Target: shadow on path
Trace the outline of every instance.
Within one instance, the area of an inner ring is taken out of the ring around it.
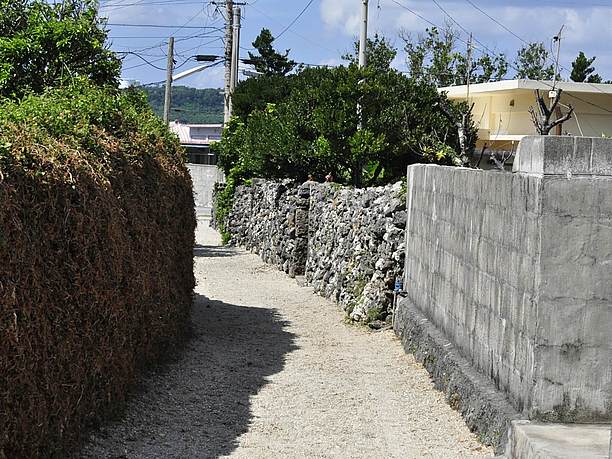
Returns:
[[[203,245],[197,244],[193,251],[195,257],[213,258],[216,257],[230,257],[236,255],[235,249],[233,247],[223,246],[215,246]]]
[[[266,383],[266,377],[283,370],[286,355],[295,349],[294,335],[285,330],[286,324],[274,310],[233,305],[196,295],[192,315],[193,335],[179,358],[146,377],[140,389],[128,403],[126,414],[123,419],[98,431],[79,453],[82,458],[213,458],[231,453],[237,447],[237,438],[248,430],[251,414],[249,398],[260,390]]]

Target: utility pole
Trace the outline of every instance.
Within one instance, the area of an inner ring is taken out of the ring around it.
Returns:
[[[359,47],[359,51],[358,62],[359,68],[364,68],[367,64],[367,56],[366,58],[368,19],[368,6],[369,0],[362,0],[362,6],[361,15],[362,13]],[[353,184],[357,187],[361,186],[361,178],[363,165],[361,160],[357,160],[357,162],[354,166],[353,175]],[[363,112],[361,103],[357,103],[357,108],[358,122],[357,129],[360,130],[363,128]],[[358,82],[360,86],[364,83],[363,79]]]
[[[470,85],[472,66],[472,34],[470,33],[467,44],[467,54],[466,77],[466,87],[467,96],[466,98],[469,106],[470,89]]]
[[[171,103],[171,95],[174,65],[174,61],[173,57],[174,51],[174,36],[169,38],[168,46],[167,73],[165,89],[165,96],[163,117],[163,121],[167,124],[169,123],[169,118]]]
[[[231,76],[233,44],[233,0],[226,0],[225,4],[226,10],[225,16],[226,18],[225,41],[225,73],[224,96],[224,124],[227,124],[231,116],[232,111],[231,100]]]
[[[367,40],[368,18],[368,4],[369,0],[362,0],[362,16],[360,36],[359,49],[359,67],[365,67],[367,64],[366,50],[367,46]]]
[[[241,10],[240,6],[235,6],[233,10],[233,22],[232,55],[230,98],[233,97],[233,93],[238,82],[239,59],[240,47],[240,39],[241,17]],[[231,99],[229,104],[232,104]]]

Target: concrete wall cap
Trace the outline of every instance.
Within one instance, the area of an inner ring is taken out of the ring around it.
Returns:
[[[541,175],[563,175],[569,177],[573,175],[589,175],[612,176],[612,139],[593,137],[554,136],[526,136],[520,141],[513,167],[513,172]]]

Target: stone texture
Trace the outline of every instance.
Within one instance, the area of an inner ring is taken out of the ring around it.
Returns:
[[[341,188],[326,184],[318,185],[312,188],[310,210],[308,256],[306,267],[306,279],[319,294],[339,302],[353,320],[368,322],[389,317],[392,312],[393,292],[396,278],[401,278],[404,259],[405,204],[400,182],[390,186],[364,189]]]
[[[231,243],[242,246],[259,254],[265,262],[274,264],[293,276],[305,275],[305,281],[323,296],[339,302],[354,321],[373,322],[377,320],[390,320],[392,312],[393,292],[396,278],[402,278],[404,261],[404,230],[406,222],[405,201],[401,183],[378,188],[358,189],[343,187],[333,184],[310,182],[299,184],[289,181],[278,182],[255,180],[251,186],[241,186],[237,190],[234,204],[226,225],[231,235]]]
[[[309,187],[300,187],[291,181],[273,182],[255,179],[251,186],[241,186],[237,188],[233,207],[225,226],[231,235],[231,244],[242,246],[260,255],[265,262],[276,265],[292,277],[303,275],[306,262],[308,227]]]

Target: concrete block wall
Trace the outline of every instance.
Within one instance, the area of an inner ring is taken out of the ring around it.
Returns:
[[[405,284],[408,299],[400,304],[395,326],[397,333],[402,334],[402,308],[416,308],[436,326],[471,364],[506,394],[515,408],[530,418],[567,422],[597,422],[611,419],[612,399],[612,178],[608,164],[612,165],[612,141],[565,137],[533,137],[522,142],[513,174],[425,165],[410,166],[408,173]]]
[[[192,178],[194,199],[197,213],[203,215],[211,215],[213,204],[213,191],[215,183],[224,181],[223,172],[217,166],[194,164],[186,164]]]

